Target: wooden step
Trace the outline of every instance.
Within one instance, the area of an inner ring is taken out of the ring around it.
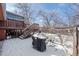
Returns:
[[[35,26],[38,27],[38,25],[37,24],[33,24],[31,25],[30,25],[22,30],[23,34],[19,37],[22,38],[24,38],[30,35],[31,35],[31,33],[35,30]]]

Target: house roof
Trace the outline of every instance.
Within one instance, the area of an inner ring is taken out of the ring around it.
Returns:
[[[23,21],[24,17],[22,16],[9,11],[6,11],[6,17],[9,19],[14,20]]]

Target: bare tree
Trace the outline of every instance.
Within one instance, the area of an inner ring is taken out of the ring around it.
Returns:
[[[24,20],[26,24],[30,23],[30,21],[34,18],[32,17],[33,11],[31,8],[31,4],[25,3],[17,3],[18,4],[15,4],[16,9],[17,8],[19,14],[23,15],[25,19],[26,20]]]
[[[49,17],[48,13],[42,10],[39,10],[38,12],[39,18],[41,16],[43,18],[44,24],[48,27],[50,27],[51,26],[50,21],[51,23],[51,19],[49,19]]]
[[[57,12],[48,12],[48,13],[42,10],[41,9],[38,13],[42,18],[43,16],[44,24],[44,25],[48,27],[49,28],[53,28],[61,26],[59,27],[64,26],[65,26],[65,24],[62,20],[61,22],[61,18],[59,17]],[[61,33],[57,33],[57,34],[60,39],[61,45],[63,45],[63,41]]]
[[[66,26],[66,24],[62,21],[62,17],[61,19],[60,16],[59,17],[57,11],[53,11],[49,12],[41,10],[37,12],[39,13],[38,14],[42,17],[44,21],[44,25],[46,25],[48,27],[60,27],[58,26],[62,27],[60,26]]]
[[[79,24],[79,4],[78,3],[74,3],[70,5],[72,6],[70,7],[73,12],[74,12],[72,17],[71,18],[71,25],[74,26],[78,26]]]
[[[66,23],[63,22],[62,18],[58,15],[57,11],[54,11],[50,13],[50,18],[52,19],[53,23],[53,27],[60,27],[67,26]]]

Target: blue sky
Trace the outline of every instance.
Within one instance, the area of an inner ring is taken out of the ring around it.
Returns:
[[[64,3],[32,3],[32,9],[43,9],[48,11],[55,10],[59,11],[59,12],[63,13],[63,11],[69,11],[70,12],[71,11],[70,8],[71,7],[70,4]],[[10,11],[14,11],[15,9],[14,4],[12,3],[7,3],[6,5],[6,9]]]
[[[45,10],[49,12],[53,10],[54,10],[58,11],[60,16],[65,20],[62,21],[67,22],[67,20],[66,20],[64,15],[64,11],[67,11],[71,16],[73,14],[71,8],[71,4],[63,3],[33,3],[32,5],[32,9],[36,10],[41,9]],[[9,5],[7,2],[6,7],[6,9],[10,11],[14,11],[15,9],[14,4],[10,3]],[[41,24],[43,21],[41,19],[37,18],[38,19],[34,22],[37,22]]]

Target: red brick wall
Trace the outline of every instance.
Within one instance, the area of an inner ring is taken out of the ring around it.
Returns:
[[[0,41],[5,39],[6,37],[6,30],[0,29]]]

